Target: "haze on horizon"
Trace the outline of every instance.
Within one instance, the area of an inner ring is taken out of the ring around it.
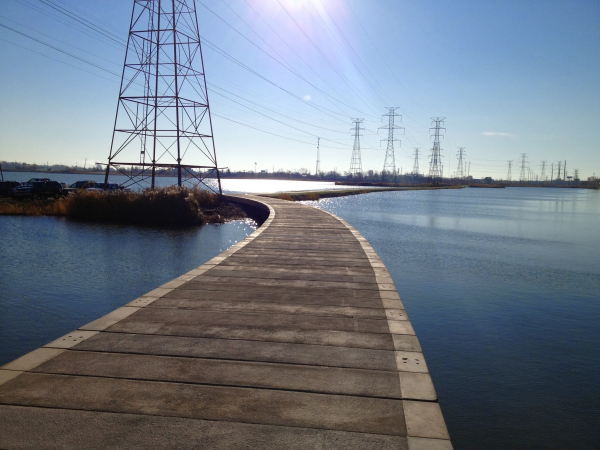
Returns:
[[[396,166],[406,172],[412,170],[414,147],[421,147],[420,171],[427,172],[431,144],[430,117],[445,117],[446,134],[442,144],[445,176],[456,170],[457,147],[465,147],[473,177],[506,178],[508,160],[513,160],[513,180],[521,153],[526,153],[532,170],[539,175],[541,162],[567,161],[569,174],[578,168],[581,180],[600,172],[600,151],[594,132],[600,119],[600,3],[594,0],[533,2],[464,0],[459,2],[378,0],[196,0],[219,165],[234,170],[263,170],[305,168],[314,173],[317,137],[321,137],[321,170],[348,171],[352,151],[351,118],[366,118],[362,147],[363,170],[382,171],[385,149],[381,118],[388,106],[398,106],[406,130],[396,151]],[[131,12],[132,0],[5,0],[0,15],[0,50],[3,62],[0,74],[0,160],[39,163],[83,164],[84,160],[107,162]]]

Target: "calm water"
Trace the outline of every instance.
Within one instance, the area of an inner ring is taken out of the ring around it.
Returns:
[[[340,188],[333,182],[307,181],[296,180],[222,179],[222,188],[224,193],[269,193],[283,191],[320,190],[335,189]],[[4,172],[4,179],[8,181],[15,181],[22,182],[27,181],[32,178],[41,178],[46,177],[52,180],[71,184],[77,181],[84,180],[94,180],[100,182],[104,182],[104,175],[58,174],[52,174],[28,172]],[[169,186],[177,184],[177,178],[173,177],[157,177],[156,182],[158,186]],[[110,182],[122,183],[126,182],[127,178],[123,176],[111,175]],[[212,180],[206,180],[216,190],[218,185]],[[362,188],[357,186],[347,186],[343,188]]]
[[[423,347],[455,449],[598,449],[600,441],[600,191],[567,189],[511,188],[377,193],[309,203],[336,213],[357,228],[371,243],[390,271]],[[140,228],[82,224],[54,218],[0,217],[0,365],[116,308],[159,285],[207,261],[252,231],[248,224],[236,223],[184,231],[163,231]],[[226,180],[241,182],[230,190],[253,192],[267,191],[259,180]],[[268,182],[270,191],[291,189],[289,184]]]
[[[100,225],[72,222],[62,218],[46,217],[16,217],[0,216],[0,366],[111,311],[190,270],[203,264],[245,237],[255,229],[256,223],[239,221],[221,225],[208,225],[198,228],[183,230],[162,230],[112,225]]]
[[[424,350],[455,449],[600,449],[600,192],[568,189],[510,188],[380,193],[310,202],[347,220],[368,239],[390,271]]]

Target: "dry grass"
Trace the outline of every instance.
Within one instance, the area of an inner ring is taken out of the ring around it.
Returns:
[[[64,199],[55,201],[41,200],[3,200],[0,204],[0,215],[14,215],[37,216],[66,216],[66,208]]]
[[[283,200],[292,201],[294,201],[294,199],[291,195],[287,194],[278,194],[276,198]]]
[[[85,191],[72,193],[68,197],[51,202],[26,200],[0,202],[0,215],[59,216],[65,216],[73,219],[97,222],[110,222],[163,227],[177,227],[198,225],[206,222],[207,217],[203,214],[203,210],[209,210],[210,219],[214,216],[213,211],[221,205],[221,201],[218,195],[199,189],[178,188],[173,186],[152,190],[146,190],[141,193],[119,191],[115,192]]]

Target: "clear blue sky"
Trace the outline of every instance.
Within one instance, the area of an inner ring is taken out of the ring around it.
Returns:
[[[568,173],[579,168],[582,179],[600,171],[600,150],[596,134],[600,121],[600,1],[587,1],[269,0],[197,0],[201,36],[271,81],[306,101],[301,101],[228,60],[207,46],[203,48],[219,165],[241,170],[266,169],[315,169],[317,135],[321,137],[322,170],[348,171],[352,152],[351,117],[364,117],[366,130],[362,139],[363,169],[382,170],[385,145],[377,134],[386,106],[398,106],[406,131],[396,149],[397,166],[412,171],[414,147],[422,147],[421,170],[426,172],[432,144],[429,131],[431,116],[446,117],[446,138],[442,141],[445,175],[456,170],[457,147],[465,147],[473,176],[506,177],[507,160],[514,160],[513,177],[518,176],[519,155],[526,152],[532,169],[539,174],[541,161],[567,160]],[[107,162],[118,94],[119,76],[124,58],[124,45],[109,40],[52,9],[48,2],[65,7],[127,40],[132,0],[2,0],[0,23],[30,37],[0,26],[0,160],[46,163],[83,164],[85,159]],[[311,107],[310,103],[333,111],[329,116]],[[95,67],[58,51],[62,50],[100,67]],[[312,84],[308,84],[283,66],[287,65]],[[224,95],[252,108],[255,112],[228,99]],[[257,131],[231,120],[264,130]]]

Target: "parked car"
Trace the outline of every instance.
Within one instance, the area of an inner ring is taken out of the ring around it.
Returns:
[[[0,196],[9,197],[12,195],[12,191],[13,189],[21,184],[20,182],[12,181],[4,181],[0,182]]]
[[[95,188],[98,183],[96,181],[90,180],[86,180],[88,181],[78,181],[74,183],[73,183],[68,187],[63,190],[64,195],[68,195],[70,193],[78,190],[83,189]]]
[[[127,188],[120,185],[116,183],[108,183],[106,184],[102,182],[103,183],[96,183],[96,185],[87,189],[89,191],[105,191],[105,190],[110,192],[121,191],[130,192],[130,188]]]
[[[106,183],[100,182],[102,183],[95,183],[97,184],[93,187],[88,188],[88,190],[93,191],[102,191],[106,190],[111,191],[115,191],[121,189],[119,185],[116,183]]]
[[[35,199],[48,198],[52,197],[56,199],[61,198],[63,189],[59,182],[46,179],[48,181],[29,181],[12,189],[12,198],[31,198]]]

